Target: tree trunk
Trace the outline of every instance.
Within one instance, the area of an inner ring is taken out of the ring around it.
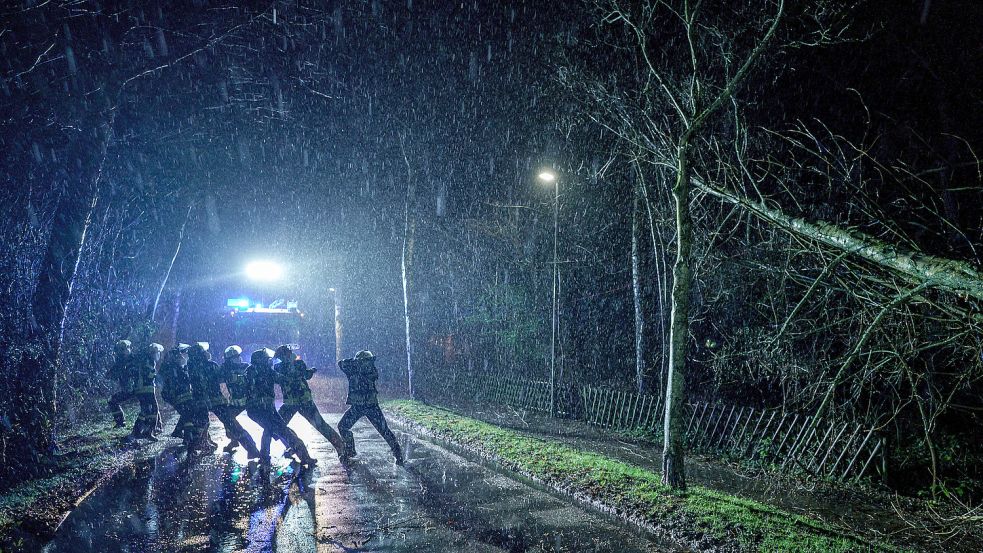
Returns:
[[[189,207],[185,218],[179,231],[177,238],[176,247],[166,272],[163,278],[150,311],[149,321],[152,325],[155,321],[160,299],[166,286],[173,268],[182,246],[185,230],[193,210],[194,204],[192,203]]]
[[[676,181],[672,191],[675,204],[677,235],[677,253],[673,271],[672,300],[669,353],[669,371],[666,386],[666,406],[664,432],[663,471],[663,483],[674,489],[685,490],[684,442],[685,422],[684,403],[687,349],[689,334],[689,303],[692,280],[691,264],[692,238],[692,225],[689,202],[689,168],[688,163],[689,149],[687,133],[679,144]]]
[[[334,318],[335,342],[336,363],[344,359],[343,347],[344,343],[344,331],[342,319],[342,308],[338,299],[337,290],[334,294]]]
[[[407,181],[404,205],[404,233],[401,254],[401,277],[403,297],[405,332],[406,359],[408,392],[410,399],[415,399],[415,393],[413,348],[411,318],[410,293],[413,249],[416,223],[414,214],[415,192],[415,185],[414,174],[406,146],[406,134],[401,133],[399,136],[400,148],[407,171]]]
[[[34,360],[37,365],[29,397],[18,398],[26,419],[31,419],[25,439],[29,448],[37,455],[44,455],[52,450],[54,421],[57,411],[57,394],[59,362],[67,310],[87,233],[90,228],[94,211],[99,199],[99,188],[103,167],[111,139],[113,119],[110,119],[105,129],[97,130],[96,140],[82,135],[68,150],[76,152],[65,161],[69,178],[55,211],[51,230],[32,299],[32,326],[29,339],[39,348],[40,357]],[[73,182],[70,177],[78,171],[81,179]]]
[[[410,216],[409,197],[408,192],[404,222],[404,235],[401,259],[401,274],[404,310],[406,356],[408,392],[411,399],[415,399],[413,352],[411,324],[410,301],[410,282],[412,262],[412,255],[415,227],[415,223]]]
[[[631,258],[635,332],[635,366],[637,390],[639,394],[651,393],[652,389],[651,376],[647,361],[647,351],[646,328],[644,312],[644,289],[642,285],[642,271],[640,246],[641,218],[639,213],[640,203],[640,185],[633,187],[632,223],[631,234]]]
[[[707,183],[693,178],[694,185],[702,191],[723,201],[737,205],[761,219],[798,236],[812,240],[841,251],[848,251],[865,260],[906,278],[914,284],[931,283],[933,287],[943,289],[983,301],[983,274],[969,263],[930,255],[898,245],[892,244],[858,231],[844,228],[822,221],[812,222],[791,216],[780,210],[752,200],[734,192]]]

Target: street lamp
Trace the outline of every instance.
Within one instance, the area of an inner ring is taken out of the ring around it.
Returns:
[[[282,266],[274,262],[266,260],[256,260],[247,264],[245,268],[245,273],[248,278],[255,281],[266,282],[272,282],[282,278],[284,271]]]
[[[558,330],[558,288],[559,284],[558,255],[558,222],[559,200],[559,184],[556,174],[548,170],[544,170],[539,173],[538,177],[541,182],[548,184],[552,183],[554,190],[554,218],[553,263],[552,302],[551,362],[550,379],[550,416],[555,415],[556,409],[555,399],[556,371],[556,345]]]

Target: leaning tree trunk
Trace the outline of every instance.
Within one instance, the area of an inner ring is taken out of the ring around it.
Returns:
[[[184,220],[178,232],[175,249],[167,269],[163,277],[154,301],[150,310],[149,319],[150,324],[153,325],[156,320],[156,316],[161,297],[168,282],[169,278],[182,247],[185,231],[193,210],[194,202],[189,207]]]
[[[32,326],[29,339],[39,349],[40,355],[29,361],[34,367],[34,382],[27,397],[17,398],[26,447],[36,456],[44,456],[53,449],[53,430],[57,407],[58,369],[67,311],[84,244],[99,197],[100,181],[111,137],[113,119],[102,129],[96,129],[95,141],[83,136],[68,148],[76,153],[66,160],[67,183],[54,213],[53,221],[32,300]]]
[[[666,387],[666,405],[664,431],[663,482],[674,489],[685,490],[684,445],[685,420],[684,405],[687,348],[689,335],[689,302],[692,283],[691,255],[692,249],[692,224],[689,202],[689,168],[688,164],[689,148],[687,133],[679,146],[676,181],[672,191],[675,204],[677,239],[677,256],[673,267],[672,306],[670,328],[669,369]]]
[[[725,202],[737,205],[762,220],[772,224],[791,234],[817,242],[834,249],[845,251],[898,275],[915,284],[930,283],[934,287],[983,301],[983,272],[966,262],[932,255],[897,244],[890,243],[857,230],[822,221],[811,221],[790,215],[780,209],[749,198],[739,193],[700,179],[694,179],[694,186],[711,196]]]

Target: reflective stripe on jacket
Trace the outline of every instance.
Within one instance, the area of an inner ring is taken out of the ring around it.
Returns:
[[[376,384],[379,375],[373,359],[359,359],[349,358],[339,362],[339,366],[348,378],[349,382],[349,390],[347,404],[352,405],[369,405],[378,403]]]
[[[230,394],[229,404],[238,407],[243,407],[246,405],[249,389],[246,371],[247,371],[248,364],[235,360],[226,360],[221,367],[224,381]]]
[[[229,403],[221,391],[221,371],[216,363],[206,359],[196,358],[189,360],[188,371],[191,382],[193,396],[196,401],[204,406],[209,407],[223,406]]]
[[[118,356],[107,372],[107,377],[116,382],[120,392],[129,392],[133,391],[133,372],[131,367],[132,359],[132,353],[121,360]]]
[[[267,365],[258,365],[250,364],[246,371],[249,388],[246,404],[248,406],[253,405],[260,406],[273,404],[275,398],[274,385],[276,381],[276,376],[271,366]]]
[[[133,385],[133,391],[135,394],[150,395],[154,394],[156,373],[156,364],[153,356],[148,353],[143,355],[135,356],[132,363]]]
[[[309,368],[303,360],[298,359],[292,362],[282,362],[275,367],[277,374],[277,382],[281,387],[285,405],[297,405],[313,401],[311,391],[307,382],[314,374],[314,370]]]

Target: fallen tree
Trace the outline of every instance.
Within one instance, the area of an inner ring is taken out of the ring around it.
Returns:
[[[757,217],[786,231],[807,239],[815,241],[831,248],[848,252],[905,278],[918,285],[929,283],[935,287],[978,300],[983,300],[983,274],[968,263],[927,254],[908,247],[890,243],[856,230],[844,228],[824,221],[812,222],[802,218],[789,215],[782,210],[750,199],[730,190],[710,184],[705,179],[693,178],[696,188],[720,200],[740,207]]]

